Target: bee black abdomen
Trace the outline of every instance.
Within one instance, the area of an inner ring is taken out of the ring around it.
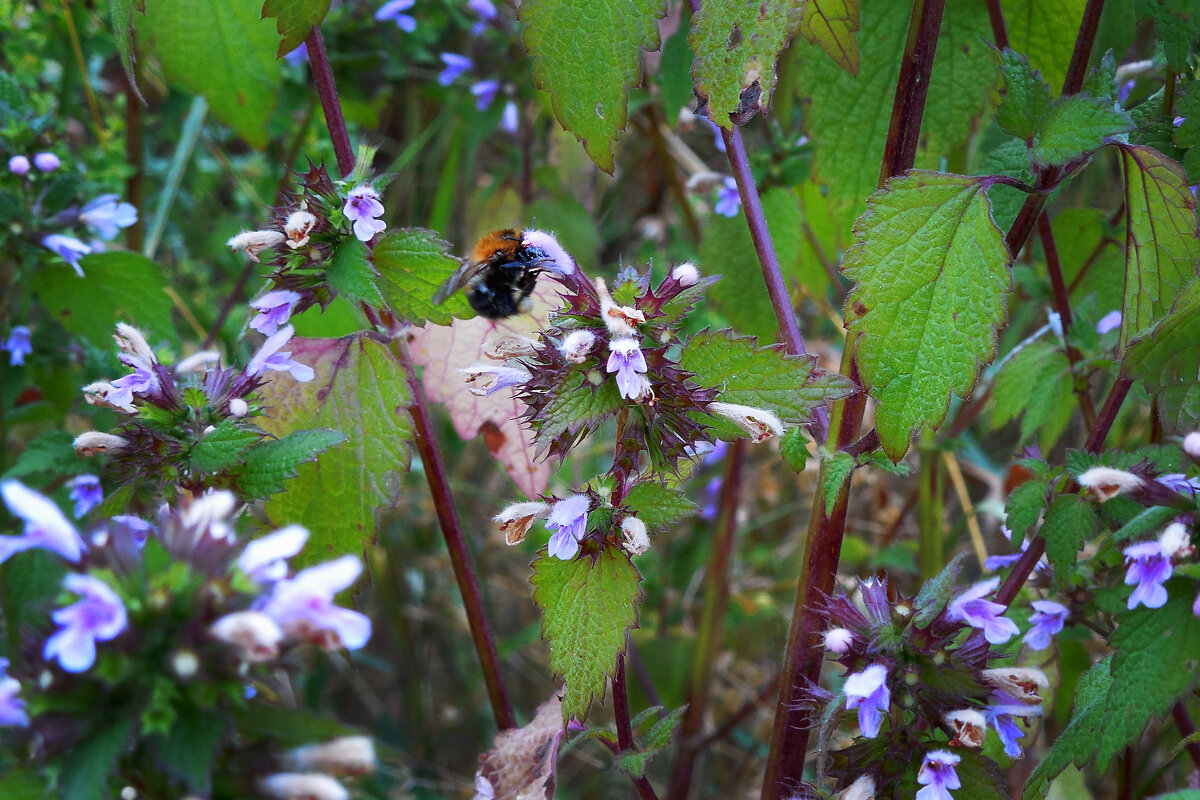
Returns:
[[[539,270],[519,261],[489,266],[466,291],[468,302],[478,315],[491,319],[500,319],[513,316],[522,312],[521,303],[531,295],[536,285]]]

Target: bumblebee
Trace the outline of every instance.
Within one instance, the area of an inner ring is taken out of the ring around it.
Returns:
[[[544,232],[506,229],[486,234],[476,245],[469,259],[439,288],[433,299],[439,305],[457,291],[463,290],[472,309],[481,316],[490,319],[501,319],[528,312],[532,306],[531,296],[542,271],[547,270],[561,276],[573,270],[574,264],[552,235]]]

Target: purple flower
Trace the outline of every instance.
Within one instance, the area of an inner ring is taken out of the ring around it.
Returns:
[[[720,126],[707,117],[699,117],[699,119],[709,127],[714,137],[714,145],[718,152],[725,153],[726,149]]]
[[[1061,631],[1069,614],[1069,610],[1065,607],[1052,601],[1039,600],[1032,603],[1035,613],[1030,617],[1031,627],[1024,639],[1026,645],[1035,650],[1043,650],[1050,645],[1051,637]]]
[[[81,257],[92,252],[92,248],[76,238],[58,234],[51,234],[42,239],[41,244],[59,255],[72,266],[81,278],[84,274],[79,262]]]
[[[496,19],[497,15],[497,11],[491,0],[468,0],[468,7],[477,14],[484,20],[489,21]]]
[[[736,217],[741,206],[741,200],[735,180],[731,177],[725,177],[721,188],[718,193],[718,197],[714,210],[717,214],[728,217]]]
[[[1172,123],[1174,127],[1179,127],[1183,125],[1187,118],[1182,116],[1174,116]]]
[[[134,397],[152,394],[160,389],[160,382],[151,365],[135,357],[123,353],[121,360],[128,365],[134,367],[134,372],[112,381],[112,391],[107,392],[104,398],[105,402],[127,411],[132,412],[136,410],[133,404]]]
[[[1129,565],[1124,581],[1127,586],[1137,584],[1128,601],[1127,607],[1131,610],[1141,604],[1149,608],[1158,608],[1164,605],[1169,595],[1162,584],[1172,575],[1173,568],[1169,558],[1163,554],[1160,542],[1154,541],[1138,543],[1124,549],[1124,554]]]
[[[519,129],[519,116],[516,104],[512,101],[508,101],[505,106],[500,121],[499,126],[502,130],[511,135],[515,135]]]
[[[354,583],[362,572],[362,564],[356,556],[348,555],[336,560],[305,569],[292,578],[279,581],[261,610],[272,618],[288,636],[319,645],[325,649],[345,648],[353,650],[363,647],[371,635],[371,622],[367,617],[355,611],[334,605],[334,597]]]
[[[43,652],[45,660],[57,659],[64,670],[76,673],[86,671],[95,662],[97,641],[108,641],[119,635],[127,626],[127,614],[122,601],[103,581],[89,575],[69,574],[64,579],[65,589],[82,596],[79,602],[53,612],[52,619],[62,628],[46,641]]]
[[[309,59],[307,51],[306,44],[302,42],[301,44],[284,56],[284,60],[294,67],[307,63]]]
[[[29,173],[31,166],[30,160],[25,155],[15,155],[10,158],[8,162],[8,168],[12,174],[23,176]]]
[[[407,33],[413,33],[417,26],[417,22],[412,16],[402,13],[412,8],[416,0],[389,0],[375,12],[375,19],[379,21],[390,20],[394,21],[400,29]]]
[[[476,103],[478,110],[482,111],[490,107],[496,96],[500,87],[499,81],[495,80],[486,80],[477,82],[470,87],[470,93],[477,98]]]
[[[1105,334],[1119,327],[1122,319],[1122,313],[1118,310],[1114,310],[1102,317],[1096,325],[1096,331],[1100,334]]]
[[[259,350],[252,358],[246,369],[246,374],[252,377],[260,375],[266,370],[289,372],[297,382],[306,382],[312,380],[315,374],[312,368],[299,362],[292,360],[290,351],[279,350],[294,336],[294,328],[289,325],[281,329],[267,339]]]
[[[100,238],[107,241],[114,239],[120,229],[136,224],[138,217],[137,209],[129,203],[120,202],[117,194],[105,194],[96,198],[84,206],[80,214],[80,219]]]
[[[966,590],[951,602],[947,610],[947,620],[964,622],[972,627],[983,630],[986,640],[992,644],[1002,644],[1019,632],[1019,627],[1012,621],[1002,616],[1006,606],[983,599],[986,595],[991,594],[999,584],[999,578],[989,580],[981,582]]]
[[[29,723],[29,717],[25,710],[25,702],[17,696],[21,688],[19,682],[5,674],[10,662],[6,659],[0,657],[0,726],[11,726],[26,727]]]
[[[60,166],[60,161],[57,155],[51,152],[44,152],[36,155],[33,160],[34,164],[38,170],[47,173],[54,171]]]
[[[843,688],[849,710],[858,709],[858,720],[863,737],[873,738],[878,734],[882,717],[880,712],[886,712],[890,705],[890,691],[887,685],[887,667],[881,664],[873,664],[862,671],[848,676]]]
[[[607,372],[616,374],[616,381],[620,394],[623,398],[635,400],[639,399],[644,392],[644,380],[640,375],[647,372],[647,363],[637,341],[632,338],[621,338],[609,342],[610,355],[606,365]]]
[[[308,539],[309,532],[300,525],[290,525],[266,536],[248,543],[236,562],[239,569],[257,583],[271,583],[285,578],[287,574],[287,559],[299,553]]]
[[[445,69],[438,75],[438,82],[443,86],[448,86],[461,75],[474,67],[473,62],[470,58],[452,53],[443,53],[439,55],[445,65]]]
[[[1192,611],[1195,616],[1200,617],[1200,594],[1198,594],[1196,599],[1193,604]]]
[[[489,396],[500,389],[520,385],[530,380],[531,376],[529,372],[522,368],[500,366],[489,364],[478,363],[458,370],[466,375],[465,383],[469,384],[468,391],[477,396]]]
[[[385,210],[376,192],[370,187],[366,185],[359,185],[350,191],[342,211],[348,219],[353,222],[353,228],[355,235],[360,241],[367,242],[386,228],[386,224],[381,220],[375,218],[380,217],[384,214]]]
[[[953,766],[960,761],[960,756],[946,751],[934,751],[927,753],[916,780],[924,787],[915,794],[915,800],[954,800],[949,790],[961,788],[961,782]]]
[[[249,303],[251,307],[259,311],[258,315],[250,322],[249,327],[269,336],[277,332],[281,326],[286,324],[296,304],[302,298],[299,293],[288,290],[274,290]]]
[[[1161,475],[1157,478],[1157,482],[1172,491],[1182,494],[1186,494],[1195,497],[1200,490],[1200,479],[1192,478],[1188,478],[1184,473],[1173,473]]]
[[[66,483],[70,490],[70,499],[75,502],[74,515],[77,520],[103,500],[103,491],[98,477],[90,474],[81,474]]]
[[[1117,98],[1118,103],[1124,106],[1137,81],[1132,79],[1122,84],[1119,88]]]
[[[1022,703],[1010,694],[1000,690],[993,690],[991,697],[991,702],[984,710],[984,716],[996,731],[1004,747],[1005,754],[1012,758],[1022,757],[1022,749],[1016,740],[1024,737],[1025,733],[1015,722],[1015,718],[1019,717],[1023,718],[1039,716],[1043,713],[1039,706]]]
[[[32,353],[31,332],[27,326],[19,325],[12,328],[2,348],[10,353],[10,366],[24,365],[25,356]]]
[[[54,502],[14,480],[0,482],[0,495],[10,511],[25,522],[23,535],[14,537],[0,536],[0,563],[4,562],[15,553],[39,547],[53,551],[71,563],[78,563],[85,545],[74,528]]]
[[[549,515],[546,526],[555,532],[549,540],[548,553],[551,557],[567,560],[573,558],[579,550],[579,543],[585,534],[590,502],[586,495],[574,494],[555,503]]]

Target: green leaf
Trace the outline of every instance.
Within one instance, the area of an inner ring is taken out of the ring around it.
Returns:
[[[1050,782],[1072,763],[1082,767],[1090,761],[1096,751],[1105,722],[1107,697],[1113,682],[1110,655],[1094,665],[1079,680],[1075,694],[1074,715],[1064,731],[1056,738],[1050,751],[1034,770],[1027,781],[1022,796],[1031,800],[1045,797],[1050,788]]]
[[[1004,773],[993,760],[974,750],[961,751],[961,761],[955,765],[955,770],[961,784],[961,796],[973,800],[1008,800],[1011,796],[1008,791],[1007,780]]]
[[[815,356],[788,356],[780,346],[757,348],[754,339],[734,336],[730,331],[704,331],[689,337],[680,356],[680,366],[693,374],[693,378],[701,387],[721,389],[720,401],[771,410],[785,423],[801,424],[810,420],[814,409],[830,401],[848,396],[854,392],[853,383],[843,376],[817,369]]]
[[[932,622],[958,593],[957,579],[966,557],[965,553],[960,553],[951,560],[938,575],[926,581],[913,600],[914,616],[914,623],[919,626],[925,626]]]
[[[414,228],[393,230],[385,235],[377,244],[372,255],[372,260],[379,273],[379,289],[388,307],[399,317],[415,323],[426,320],[441,325],[448,324],[452,318],[468,318],[473,315],[463,293],[455,293],[441,305],[433,305],[432,298],[439,288],[462,264],[459,260],[448,254],[449,245],[431,231]]]
[[[567,686],[562,708],[564,722],[574,718],[584,721],[592,701],[604,695],[607,677],[615,670],[617,654],[625,652],[628,629],[637,626],[641,577],[625,553],[615,548],[606,548],[593,556],[586,554],[571,561],[543,556],[533,563],[534,600],[543,611],[542,636],[550,642],[550,665],[554,673],[563,677]]]
[[[1146,389],[1158,399],[1160,417],[1165,428],[1172,433],[1185,434],[1195,429],[1200,418],[1200,386],[1194,377],[1200,373],[1200,281],[1193,281],[1179,294],[1171,311],[1149,332],[1131,344],[1122,363],[1122,373],[1141,379]]]
[[[382,307],[384,302],[376,283],[379,276],[369,257],[366,246],[355,237],[343,240],[337,247],[328,262],[327,277],[329,284],[348,300],[355,304],[363,302],[376,307]]]
[[[999,76],[994,50],[989,43],[992,39],[992,30],[985,3],[951,3],[946,4],[939,35],[922,124],[917,166],[941,169],[947,157],[955,158],[955,151],[964,150],[972,131],[979,130],[982,117],[992,109]]]
[[[57,475],[73,474],[87,469],[75,453],[73,445],[74,436],[67,431],[50,431],[39,436],[27,444],[13,465],[3,474],[3,478],[18,478],[41,472],[53,473]]]
[[[1006,48],[1000,54],[1003,83],[1001,90],[1001,102],[997,112],[997,122],[1004,131],[1021,139],[1030,139],[1037,133],[1040,120],[1051,104],[1051,90],[1041,74],[1030,65],[1028,57]]]
[[[1046,555],[1058,574],[1063,575],[1075,564],[1078,551],[1095,531],[1096,521],[1093,505],[1076,494],[1066,494],[1055,498],[1047,509],[1041,532],[1046,541]]]
[[[163,269],[142,255],[130,252],[115,251],[86,256],[81,261],[84,277],[80,277],[65,264],[45,267],[34,276],[33,287],[47,311],[55,316],[68,332],[82,337],[105,353],[113,348],[112,337],[116,321],[125,322],[140,328],[152,343],[157,339],[176,340],[171,321],[172,303],[166,292],[167,285]]]
[[[356,730],[332,719],[317,715],[310,711],[270,705],[260,702],[255,702],[235,710],[236,728],[239,734],[255,739],[266,740],[281,747],[294,747],[314,742],[326,742],[333,739],[358,734]]]
[[[296,48],[307,38],[312,28],[321,24],[329,9],[332,0],[264,0],[261,15],[263,19],[277,17],[277,29],[282,39],[276,52],[276,58],[281,58]]]
[[[754,104],[763,109],[767,106],[776,81],[775,66],[780,53],[800,24],[805,6],[804,0],[766,0],[750,3],[739,0],[708,0],[693,17],[690,42],[696,55],[693,70],[697,93],[708,100],[709,118],[726,128],[731,126],[729,115],[742,110],[742,93],[757,83],[762,94],[754,98]]]
[[[534,77],[538,87],[550,92],[554,114],[562,126],[582,141],[589,156],[604,172],[613,172],[612,146],[627,121],[628,87],[639,84],[642,77],[642,50],[657,50],[660,44],[657,20],[666,14],[666,0],[527,0],[520,5],[518,16],[524,27],[523,41],[534,60]]]
[[[615,381],[604,381],[598,387],[585,380],[585,374],[581,371],[574,371],[560,384],[550,388],[548,401],[541,412],[530,421],[537,434],[539,449],[547,447],[556,439],[569,431],[574,439],[589,435],[605,420],[615,415],[628,404],[620,395]]]
[[[1059,165],[1075,159],[1100,147],[1107,138],[1133,129],[1134,125],[1128,114],[1115,109],[1111,100],[1083,95],[1073,95],[1057,98],[1041,118],[1033,144],[1033,156],[1039,162],[1046,165]]]
[[[1156,535],[1172,520],[1180,514],[1179,509],[1163,506],[1154,506],[1143,510],[1112,534],[1111,541],[1118,543],[1145,536],[1152,533]]]
[[[835,504],[840,488],[853,471],[855,464],[853,456],[844,452],[839,452],[831,456],[823,458],[823,469],[821,473],[821,489],[825,504],[825,513],[830,514]]]
[[[1154,149],[1120,144],[1119,149],[1125,180],[1126,213],[1127,217],[1125,292],[1120,341],[1122,349],[1165,314],[1181,289],[1195,278],[1200,257],[1200,235],[1197,227],[1196,202],[1189,189],[1181,166]]]
[[[1028,344],[1004,364],[996,374],[993,385],[994,409],[991,426],[998,427],[1017,417],[1021,417],[1021,442],[1026,442],[1036,434],[1042,451],[1049,451],[1067,427],[1075,409],[1073,394],[1073,378],[1069,360],[1060,346],[1040,340]]]
[[[247,429],[231,419],[226,419],[221,422],[192,448],[190,456],[191,468],[198,471],[211,472],[223,471],[240,463],[245,450],[262,437],[261,431]]]
[[[1046,480],[1034,479],[1020,485],[1011,491],[1005,507],[1005,525],[1011,530],[1013,546],[1019,546],[1024,539],[1029,528],[1037,522],[1042,510],[1046,507],[1049,484]]]
[[[363,541],[374,535],[376,510],[393,505],[399,493],[399,474],[408,470],[411,457],[405,443],[412,439],[412,423],[407,409],[411,401],[406,376],[384,345],[366,336],[358,335],[337,339],[294,339],[288,344],[293,358],[311,366],[316,374],[313,381],[299,384],[283,373],[275,373],[262,391],[264,402],[273,409],[271,417],[261,418],[261,426],[279,437],[293,430],[321,427],[339,430],[349,438],[346,443],[323,455],[316,464],[304,464],[285,492],[272,497],[265,507],[268,517],[277,525],[297,523],[307,526],[313,535],[299,559],[309,564],[359,549]]]
[[[842,271],[857,282],[846,302],[846,326],[856,352],[863,383],[878,403],[876,424],[885,452],[896,462],[906,453],[914,429],[936,428],[944,419],[952,392],[965,399],[977,379],[980,364],[990,361],[996,353],[996,329],[1005,319],[1006,296],[1011,286],[1010,259],[1003,237],[993,221],[982,181],[963,176],[917,171],[889,181],[885,189],[871,196],[866,213],[855,226],[856,244],[846,255]]]
[[[132,84],[136,86],[135,73],[133,69],[133,37],[134,29],[133,20],[134,0],[110,0],[110,14],[114,38],[121,61],[126,74]]]
[[[108,779],[114,768],[117,758],[124,749],[128,732],[129,724],[127,720],[109,719],[105,725],[77,744],[64,756],[59,777],[59,794],[62,800],[108,800],[111,796],[108,786]]]
[[[698,507],[680,490],[658,483],[646,481],[637,484],[628,492],[623,505],[651,529],[668,527],[698,512]]]
[[[807,0],[798,32],[808,41],[820,47],[841,68],[853,75],[858,73],[860,62],[858,47],[855,35],[859,29],[859,0]]]
[[[220,743],[225,726],[223,718],[205,710],[193,709],[189,713],[181,715],[166,734],[155,742],[155,758],[161,769],[183,781],[193,790],[207,795],[217,747]]]
[[[1056,0],[1050,4],[1043,0],[1000,0],[1011,49],[1028,55],[1033,68],[1039,70],[1054,90],[1059,90],[1063,85],[1083,16],[1086,0]]]
[[[146,16],[137,30],[147,35],[168,79],[180,83],[207,100],[214,116],[231,127],[255,148],[265,148],[268,139],[267,122],[280,94],[281,69],[275,55],[278,39],[275,26],[260,17],[261,0],[151,0],[147,5]]]
[[[788,467],[798,474],[805,469],[808,457],[807,438],[800,428],[788,428],[781,439],[780,448],[781,454]]]
[[[274,493],[283,491],[286,480],[296,477],[300,465],[314,460],[329,447],[346,441],[348,437],[339,431],[326,429],[297,430],[275,440],[269,440],[247,451],[244,458],[245,465],[238,477],[239,486],[250,498],[262,498]]]
[[[1137,0],[1135,7],[1139,19],[1153,19],[1155,23],[1155,32],[1160,42],[1169,67],[1176,72],[1184,72],[1187,68],[1187,60],[1200,33],[1200,14],[1191,0]]]
[[[45,778],[40,775],[38,771],[32,768],[28,769],[6,769],[0,780],[0,796],[8,800],[43,800],[54,795],[48,789]]]
[[[657,80],[661,92],[665,119],[671,121],[677,120],[681,109],[688,105],[693,96],[693,83],[690,69],[695,58],[688,40],[690,25],[682,21],[676,32],[669,37],[663,45]]]

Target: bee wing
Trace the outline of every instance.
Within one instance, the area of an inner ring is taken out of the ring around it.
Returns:
[[[464,287],[472,276],[478,272],[478,265],[470,261],[464,261],[458,269],[438,288],[433,297],[433,304],[442,305],[450,296]]]

